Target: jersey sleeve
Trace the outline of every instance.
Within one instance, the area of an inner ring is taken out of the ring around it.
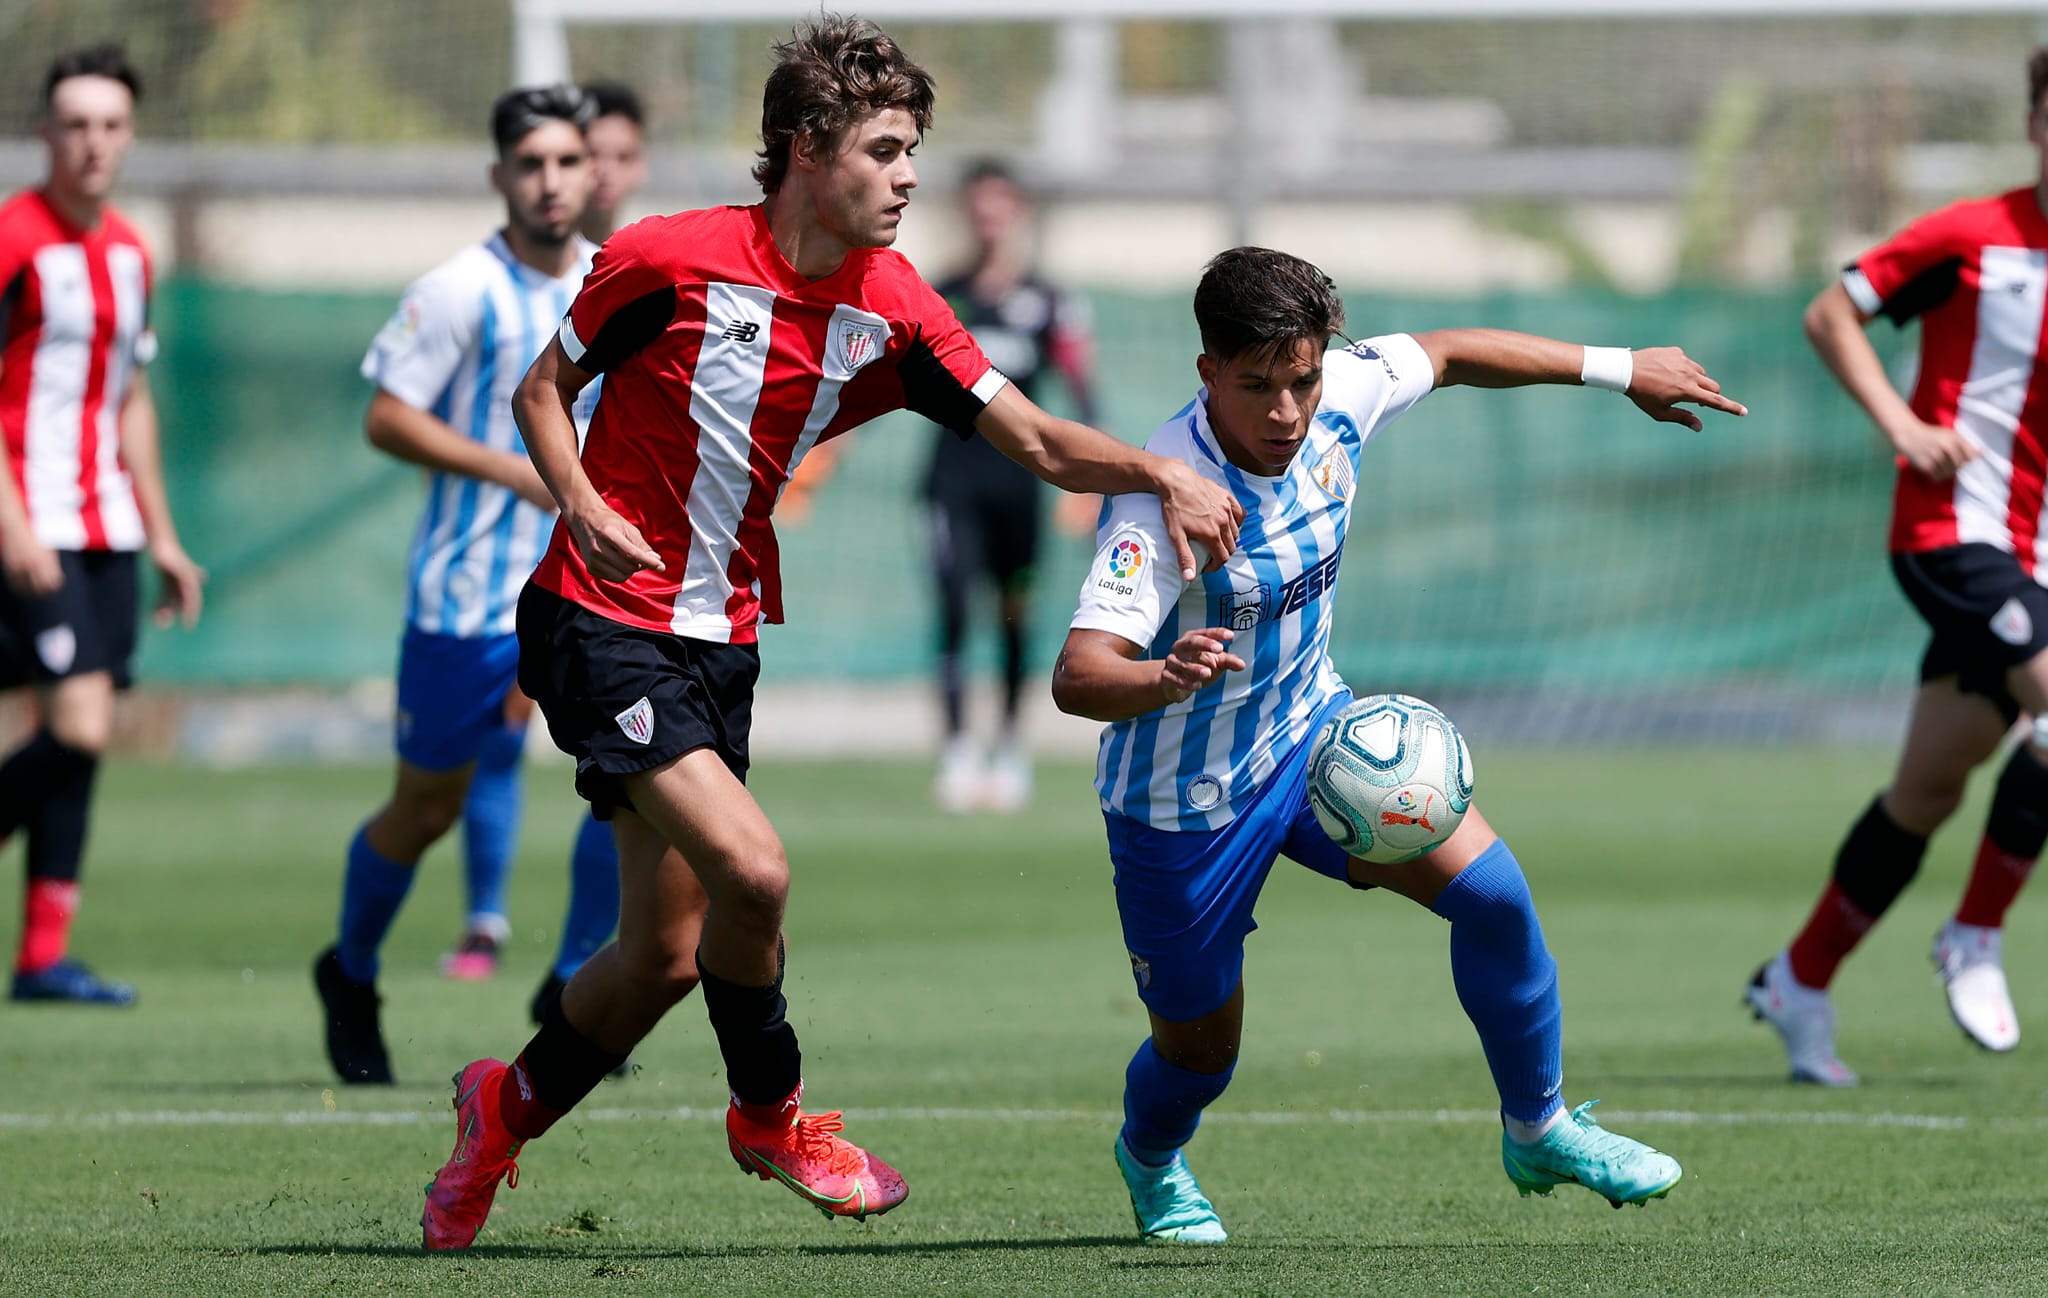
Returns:
[[[915,280],[908,315],[910,343],[897,363],[906,408],[965,437],[972,436],[976,419],[1010,381],[990,361],[944,299],[920,278]]]
[[[410,287],[391,318],[376,336],[362,362],[360,374],[408,405],[421,410],[430,410],[438,403],[454,377],[465,351],[475,340],[481,301],[474,294],[464,295],[442,277],[429,274]]]
[[[1358,424],[1362,439],[1367,439],[1408,411],[1434,388],[1435,366],[1422,346],[1411,334],[1392,334],[1359,341],[1345,348],[1326,353],[1322,410],[1348,413]]]
[[[1141,493],[1114,497],[1106,504],[1103,521],[1098,530],[1098,548],[1080,592],[1078,607],[1069,627],[1108,632],[1143,647],[1151,644],[1187,585],[1174,558],[1157,497]]]
[[[616,234],[598,250],[592,265],[557,334],[567,357],[573,364],[593,374],[609,371],[660,336],[674,320],[680,301],[674,274],[655,254],[656,246],[650,234],[655,222],[640,222]]]
[[[1867,316],[1884,315],[1900,326],[1945,300],[1956,289],[1968,244],[1961,212],[1954,206],[1922,216],[1885,242],[1863,254],[1844,269],[1842,283],[1853,302]]]

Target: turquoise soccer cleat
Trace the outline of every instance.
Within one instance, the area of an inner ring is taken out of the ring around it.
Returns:
[[[1581,1104],[1534,1145],[1521,1145],[1502,1133],[1502,1155],[1505,1172],[1524,1197],[1532,1193],[1548,1196],[1557,1184],[1579,1184],[1607,1199],[1617,1209],[1630,1202],[1640,1207],[1650,1199],[1665,1197],[1683,1174],[1676,1160],[1642,1143],[1604,1129],[1588,1112],[1598,1101]]]
[[[1115,1158],[1128,1188],[1140,1237],[1148,1241],[1204,1244],[1224,1242],[1228,1237],[1214,1209],[1198,1185],[1184,1157],[1177,1152],[1172,1162],[1163,1167],[1150,1167],[1134,1159],[1120,1137],[1115,1142]]]

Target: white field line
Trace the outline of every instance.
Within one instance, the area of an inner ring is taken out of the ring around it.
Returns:
[[[277,1112],[225,1110],[113,1110],[59,1114],[0,1112],[0,1130],[102,1129],[140,1127],[238,1127],[405,1126],[448,1121],[448,1112],[437,1104],[431,1111],[329,1109]],[[1635,1124],[1716,1127],[1831,1127],[1949,1131],[1977,1128],[2048,1130],[2048,1116],[1967,1118],[1955,1115],[1816,1111],[1707,1112],[1686,1110],[1616,1110],[1598,1114],[1609,1125]],[[1212,1112],[1205,1115],[1206,1124],[1284,1126],[1333,1125],[1358,1127],[1497,1124],[1499,1116],[1492,1110],[1459,1109]],[[848,1119],[864,1121],[1115,1124],[1123,1115],[1112,1110],[890,1107],[846,1110]],[[710,1122],[723,1120],[724,1108],[596,1108],[572,1113],[570,1123],[612,1123],[646,1121]]]

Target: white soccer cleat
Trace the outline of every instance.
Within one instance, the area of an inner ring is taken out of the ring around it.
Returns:
[[[949,813],[960,814],[975,810],[980,803],[984,773],[980,755],[971,741],[963,735],[948,740],[942,753],[938,772],[933,785],[933,797],[940,809]]]
[[[987,775],[986,794],[988,808],[1000,813],[1013,814],[1026,810],[1031,800],[1033,789],[1033,774],[1030,759],[1020,747],[1006,743],[999,746],[991,758]]]
[[[1826,991],[1804,987],[1792,976],[1787,955],[1782,952],[1757,971],[1743,997],[1756,1019],[1767,1022],[1778,1032],[1786,1047],[1792,1080],[1832,1087],[1854,1087],[1859,1079],[1834,1053],[1835,1015]]]
[[[1930,956],[1944,985],[1949,1009],[1956,1024],[1978,1045],[1995,1053],[2013,1050],[2021,1036],[2002,966],[2002,930],[1961,924],[1952,919],[1936,934]]]

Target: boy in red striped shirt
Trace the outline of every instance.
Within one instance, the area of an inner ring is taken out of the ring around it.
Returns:
[[[1931,953],[1953,1017],[1969,1038],[1990,1051],[2010,1051],[2020,1037],[2002,966],[2003,919],[2048,839],[2048,540],[2042,536],[2044,471],[2048,458],[2048,46],[2029,59],[2027,137],[2039,153],[2036,183],[1997,196],[1960,202],[1923,217],[1849,265],[1806,311],[1806,332],[1825,363],[1898,451],[1898,470],[1890,542],[1894,575],[1932,631],[1905,746],[1893,781],[1858,820],[1839,850],[1831,880],[1803,930],[1751,980],[1747,1001],[1784,1038],[1794,1079],[1832,1086],[1854,1086],[1857,1077],[1836,1055],[1834,1014],[1826,991],[1838,967],[1917,873],[1930,835],[1959,807],[1970,772],[1991,757],[2018,721],[2032,718],[2003,768],[1967,889],[1952,919],[1937,933]],[[1863,328],[1881,314],[1899,325],[1921,319],[1920,370],[1910,398],[1895,391]]]
[[[26,829],[27,873],[23,931],[11,987],[11,999],[126,1005],[135,1000],[133,987],[101,978],[66,956],[97,764],[111,730],[116,692],[127,687],[136,635],[139,551],[146,551],[162,582],[161,619],[197,620],[204,576],[179,544],[161,477],[156,413],[143,372],[157,346],[147,323],[152,267],[143,240],[107,199],[131,140],[138,80],[117,46],[102,45],[63,54],[47,73],[41,135],[49,154],[47,181],[0,204],[0,432],[4,432],[8,467],[0,484],[0,688],[35,687],[41,725],[0,767],[0,837]]]
[[[1078,492],[1156,492],[1188,577],[1199,545],[1213,564],[1233,550],[1242,508],[1188,467],[1043,412],[996,371],[944,302],[891,247],[917,177],[910,156],[931,120],[931,78],[871,23],[826,16],[781,45],[764,93],[762,203],[647,219],[607,241],[559,333],[514,397],[530,455],[562,508],[552,544],[520,602],[521,685],[545,713],[554,740],[577,759],[577,788],[615,828],[623,896],[619,939],[586,962],[514,1064],[477,1060],[457,1076],[457,1147],[429,1190],[422,1226],[427,1248],[467,1248],[520,1147],[579,1101],[688,992],[699,985],[729,1073],[728,1149],[744,1171],[785,1184],[826,1214],[861,1217],[893,1208],[908,1193],[901,1175],[840,1136],[839,1114],[803,1111],[796,1035],[783,1018],[781,923],[790,870],[776,832],[744,786],[759,624],[783,617],[773,507],[800,461],[817,444],[894,409],[909,408],[965,436],[979,434],[1053,484]],[[580,458],[569,408],[600,373],[605,383]]]

